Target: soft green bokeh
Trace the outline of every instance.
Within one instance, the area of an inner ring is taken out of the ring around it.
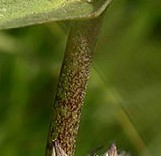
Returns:
[[[111,143],[115,142],[119,148],[131,152],[132,156],[160,156],[161,152],[161,116],[160,118],[161,110],[161,1],[139,0],[135,1],[127,0],[117,1],[115,0],[108,9],[104,21],[103,29],[98,42],[91,74],[86,98],[83,109],[77,145],[76,156],[84,156],[91,151],[101,146],[107,146]],[[5,31],[0,31],[0,155],[5,156],[43,156],[44,154],[52,102],[54,98],[59,72],[61,65],[67,37],[67,29],[64,33],[59,24],[55,23],[48,25],[41,25]]]

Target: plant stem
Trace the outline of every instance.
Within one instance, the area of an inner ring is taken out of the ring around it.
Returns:
[[[60,74],[59,79],[57,90],[52,116],[50,123],[50,127],[48,137],[46,152],[46,156],[73,156],[75,151],[76,142],[76,138],[78,131],[81,112],[82,105],[85,97],[86,91],[87,82],[89,78],[90,68],[93,56],[93,52],[95,48],[96,41],[102,24],[102,15],[94,19],[77,21],[73,22],[67,43],[67,45]],[[53,153],[56,152],[56,154]]]

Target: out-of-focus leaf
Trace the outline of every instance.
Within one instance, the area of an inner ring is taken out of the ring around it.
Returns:
[[[54,21],[68,20],[84,18],[90,18],[95,17],[102,13],[109,4],[111,0],[0,0],[0,29],[12,28],[41,23],[49,22]]]

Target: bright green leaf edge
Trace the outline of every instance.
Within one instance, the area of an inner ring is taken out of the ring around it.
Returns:
[[[30,25],[43,23],[56,21],[69,20],[78,19],[93,18],[99,16],[106,8],[109,4],[110,4],[111,0],[0,0],[0,29],[5,29],[21,27]]]

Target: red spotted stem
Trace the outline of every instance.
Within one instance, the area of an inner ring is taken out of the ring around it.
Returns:
[[[54,103],[52,115],[50,123],[50,127],[49,131],[46,152],[46,156],[73,156],[75,151],[76,142],[76,138],[78,131],[82,106],[86,92],[87,84],[89,77],[90,69],[93,57],[93,53],[95,48],[96,41],[98,37],[102,23],[102,15],[96,18],[85,20],[81,20],[73,22],[67,43],[66,49],[60,74],[58,84],[55,101]]]

